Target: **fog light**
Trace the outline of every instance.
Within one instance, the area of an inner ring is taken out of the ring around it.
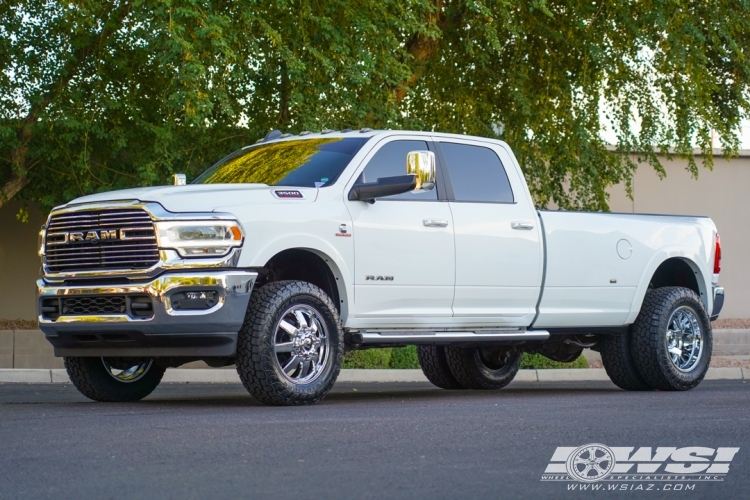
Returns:
[[[191,292],[174,293],[171,298],[172,307],[176,310],[202,310],[209,309],[218,303],[218,292],[214,291],[189,291]]]

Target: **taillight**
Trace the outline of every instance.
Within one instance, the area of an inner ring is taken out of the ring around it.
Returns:
[[[720,236],[717,234],[715,238],[715,248],[714,265],[713,274],[719,274],[721,270],[721,243]]]

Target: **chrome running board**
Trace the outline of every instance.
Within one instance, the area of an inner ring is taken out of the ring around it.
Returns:
[[[416,331],[362,331],[348,334],[348,342],[357,345],[438,345],[517,342],[528,341],[540,341],[548,339],[550,335],[548,331],[542,330],[527,331],[523,330],[481,330],[477,331],[452,331],[438,332]]]

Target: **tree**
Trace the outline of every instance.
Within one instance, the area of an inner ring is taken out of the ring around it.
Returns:
[[[292,132],[346,127],[411,128],[501,137],[514,147],[538,205],[607,210],[607,187],[624,181],[629,187],[636,165],[628,154],[635,151],[663,175],[657,151],[687,157],[692,174],[698,176],[692,148],[695,142],[705,151],[704,166],[712,167],[710,132],[716,130],[726,151],[737,150],[740,120],[748,114],[750,1],[581,1],[423,0],[279,1],[141,0],[94,1],[6,0],[0,7],[0,205],[14,196],[49,207],[87,193],[166,182],[173,171],[195,176],[223,155],[262,136],[273,127]],[[609,123],[619,140],[614,152],[604,143],[600,132]]]

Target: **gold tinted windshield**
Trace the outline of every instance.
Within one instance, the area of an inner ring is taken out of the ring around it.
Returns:
[[[285,141],[259,145],[238,151],[219,162],[192,182],[196,184],[237,183],[259,183],[273,185],[307,187],[326,186],[332,184],[367,140],[367,138],[350,138],[332,137]]]

